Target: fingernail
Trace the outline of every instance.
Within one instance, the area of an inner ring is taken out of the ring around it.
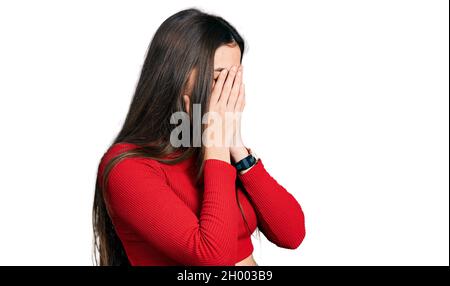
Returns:
[[[232,69],[231,69],[234,73],[237,69],[236,66],[232,66]]]

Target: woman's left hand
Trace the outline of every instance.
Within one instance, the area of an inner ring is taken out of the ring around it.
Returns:
[[[235,140],[234,144],[229,148],[231,157],[234,162],[238,162],[250,154],[247,149],[244,145],[242,141],[241,132],[241,125],[242,113],[245,106],[245,86],[242,82],[241,90],[240,90],[238,99],[236,103],[236,109],[239,113],[239,115],[236,119],[236,125],[235,132],[236,132],[234,136]]]

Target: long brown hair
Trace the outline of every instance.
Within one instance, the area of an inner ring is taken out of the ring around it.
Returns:
[[[204,13],[196,9],[187,9],[174,14],[163,22],[154,35],[147,52],[138,83],[124,123],[119,133],[111,145],[122,142],[133,143],[139,147],[123,152],[111,159],[106,165],[103,174],[97,174],[93,211],[94,251],[94,260],[97,265],[126,265],[130,264],[122,244],[115,230],[108,212],[104,191],[109,173],[116,164],[127,157],[142,157],[154,159],[166,164],[175,164],[191,156],[195,156],[195,164],[199,185],[203,167],[204,148],[184,147],[175,148],[170,143],[170,135],[174,127],[170,122],[170,117],[174,112],[185,111],[182,95],[186,88],[189,76],[194,69],[197,70],[190,101],[192,110],[192,104],[199,104],[203,107],[207,107],[208,99],[212,89],[214,61],[214,55],[217,48],[225,44],[237,44],[241,51],[241,62],[244,51],[244,41],[234,27],[221,17]],[[176,153],[180,155],[174,158],[167,159],[167,155]],[[242,208],[238,200],[240,210],[248,227]],[[202,107],[202,115],[207,111]]]

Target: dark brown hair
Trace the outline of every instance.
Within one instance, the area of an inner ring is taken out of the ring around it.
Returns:
[[[234,27],[220,17],[204,13],[196,9],[187,9],[174,14],[163,22],[154,35],[147,52],[138,83],[124,123],[119,133],[111,145],[122,142],[137,144],[137,148],[119,154],[108,162],[101,177],[97,174],[93,211],[94,251],[95,263],[99,265],[130,265],[122,244],[115,230],[108,212],[104,191],[109,173],[116,164],[125,158],[132,157],[140,157],[151,158],[167,164],[175,164],[191,156],[195,156],[195,166],[197,170],[199,185],[203,166],[204,148],[184,147],[175,148],[170,143],[170,135],[174,127],[170,122],[170,117],[174,112],[185,111],[182,95],[186,88],[191,71],[196,70],[190,101],[192,110],[192,104],[199,104],[203,107],[207,106],[212,87],[214,62],[214,55],[217,48],[223,45],[238,45],[241,51],[241,62],[244,51],[244,41]],[[167,159],[167,155],[176,153],[180,155],[171,159]],[[241,206],[238,200],[239,207],[246,223],[245,217]],[[206,112],[202,107],[202,115]]]

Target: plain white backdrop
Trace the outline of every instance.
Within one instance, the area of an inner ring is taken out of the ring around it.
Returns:
[[[187,1],[19,1],[0,1],[0,124],[1,128],[0,185],[0,265],[92,265],[91,254],[92,246],[91,209],[98,161],[119,130],[126,114],[151,37],[163,20],[179,10],[194,7],[220,15],[232,23],[244,37],[248,46],[244,59],[247,102],[242,130],[245,143],[264,159],[267,170],[299,200],[305,212],[307,233],[303,244],[296,250],[281,249],[265,239],[254,239],[255,259],[261,265],[449,265],[449,2],[444,0],[426,1]]]

